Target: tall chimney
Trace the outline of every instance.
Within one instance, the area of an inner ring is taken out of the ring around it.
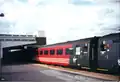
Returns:
[[[46,41],[45,32],[43,31],[38,31],[38,33],[36,39],[37,43],[35,44],[40,45],[46,45]]]
[[[38,32],[38,37],[45,37],[45,32],[41,30],[39,31]]]

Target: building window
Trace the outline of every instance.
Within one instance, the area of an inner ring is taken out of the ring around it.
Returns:
[[[43,51],[40,51],[40,55],[44,54],[43,53]]]
[[[6,41],[12,41],[12,39],[6,39]]]
[[[55,50],[50,50],[50,55],[54,55],[55,54]]]
[[[26,35],[21,35],[22,37],[26,37]]]
[[[11,35],[4,35],[7,36],[13,36]]]
[[[20,35],[14,35],[12,36],[17,36],[18,37]]]
[[[0,41],[4,41],[4,39],[0,39]]]
[[[44,53],[44,55],[48,55],[48,50],[45,50]]]
[[[28,41],[35,41],[35,39],[31,39]]]
[[[57,52],[58,55],[62,55],[63,53],[63,49],[58,49]]]
[[[20,39],[13,39],[13,41],[20,41]]]

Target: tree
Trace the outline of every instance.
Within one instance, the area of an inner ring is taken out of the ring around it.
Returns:
[[[0,13],[0,17],[4,17],[4,13]]]

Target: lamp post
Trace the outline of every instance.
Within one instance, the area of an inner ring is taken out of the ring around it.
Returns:
[[[4,80],[4,78],[2,78],[2,52],[1,54],[2,50],[1,41],[0,43],[0,80]],[[4,17],[4,13],[0,13],[0,17]]]

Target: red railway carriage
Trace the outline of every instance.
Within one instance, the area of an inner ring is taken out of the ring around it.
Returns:
[[[39,48],[38,49],[38,58],[37,56],[38,60],[38,61],[42,62],[40,63],[52,64],[65,66],[69,66],[70,52],[72,48],[72,44],[62,44],[58,45],[50,45]]]

